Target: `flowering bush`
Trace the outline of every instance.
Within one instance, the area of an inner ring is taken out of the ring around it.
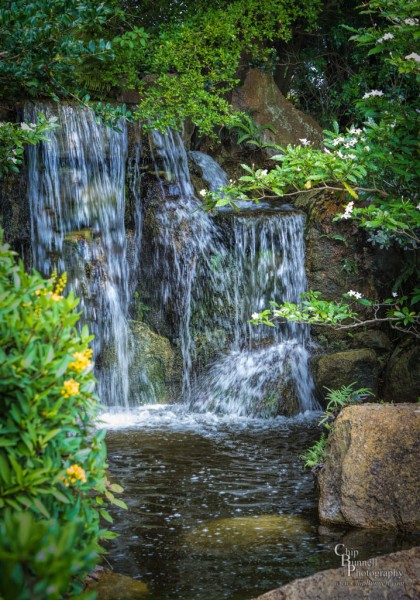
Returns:
[[[26,274],[21,262],[16,263],[14,254],[3,242],[0,234],[0,405],[0,595],[5,600],[39,600],[60,598],[67,594],[77,594],[82,591],[84,576],[95,564],[101,551],[99,541],[114,535],[101,527],[100,518],[112,520],[105,508],[109,502],[125,507],[112,493],[122,491],[120,487],[109,483],[106,478],[106,451],[103,432],[94,428],[99,405],[94,394],[95,379],[92,372],[91,351],[88,345],[92,338],[85,327],[79,335],[74,326],[80,316],[75,311],[78,301],[71,293],[64,298],[65,276],[44,281],[38,273]]]

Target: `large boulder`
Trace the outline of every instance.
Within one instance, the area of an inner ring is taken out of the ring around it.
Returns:
[[[357,388],[365,387],[370,388],[376,395],[378,387],[379,364],[375,352],[370,349],[356,349],[346,351],[323,355],[318,358],[315,368],[315,383],[321,395],[325,396],[327,388],[332,390],[355,383]]]
[[[413,402],[417,401],[420,395],[420,345],[410,340],[406,340],[395,349],[388,363],[386,372],[385,397],[386,401],[399,402]]]
[[[321,129],[313,119],[295,108],[282,94],[276,84],[272,75],[254,68],[249,70],[242,86],[234,91],[232,97],[232,104],[235,109],[250,113],[255,122],[260,125],[270,125],[275,129],[275,133],[264,131],[264,139],[265,143],[273,142],[282,146],[301,144],[300,139],[306,139],[310,141],[317,147],[321,146],[323,137]]]
[[[373,600],[417,600],[420,596],[420,584],[418,575],[420,571],[420,547],[410,549],[382,556],[372,559],[364,565],[357,566],[349,575],[348,565],[343,565],[336,569],[331,569],[319,572],[309,577],[298,579],[278,589],[259,596],[256,600],[323,600],[327,598],[331,600],[351,600],[363,598]]]
[[[420,498],[418,494],[420,479],[418,464],[420,445],[420,409],[414,404],[387,405],[379,404],[365,404],[346,407],[337,418],[330,439],[324,466],[318,473],[319,499],[319,516],[322,522],[334,524],[346,524],[358,527],[375,528],[395,528],[407,531],[414,531],[420,528]]]

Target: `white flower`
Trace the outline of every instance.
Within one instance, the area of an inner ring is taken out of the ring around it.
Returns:
[[[259,317],[259,313],[255,312],[251,315],[251,317],[253,320],[257,320]]]
[[[362,129],[358,128],[351,127],[349,131],[350,134],[355,135],[360,135],[362,133]]]
[[[360,299],[364,296],[359,292],[357,292],[353,290],[351,290],[347,292],[348,297],[349,296],[351,296],[357,299]]]
[[[207,190],[205,189],[201,189],[203,190],[200,190],[199,194],[203,197],[205,197],[207,194]]]
[[[267,169],[263,169],[265,170],[258,170],[255,175],[257,177],[255,178],[261,179],[266,176],[267,176],[268,173]]]
[[[371,97],[379,97],[383,96],[383,92],[379,90],[371,90],[373,91],[364,94],[363,99],[367,99]]]
[[[385,33],[383,37],[379,38],[376,42],[377,43],[382,43],[384,41],[394,39],[394,35],[391,33]]]
[[[356,155],[352,154],[348,154],[347,157],[348,158],[354,160],[356,159]]]
[[[341,219],[345,219],[346,220],[350,218],[354,208],[354,202],[352,201],[350,201],[345,208],[345,211],[342,216],[341,214]]]
[[[311,142],[305,138],[300,138],[299,140],[303,146],[307,146],[311,144]]]
[[[370,152],[370,147],[369,146],[365,146],[364,149],[366,152]]]
[[[339,138],[335,138],[332,142],[333,146],[336,146],[341,143],[344,142],[344,138],[342,137],[337,137]]]
[[[13,157],[9,160],[15,164],[17,163],[17,158]]]
[[[21,124],[21,129],[25,131],[32,131],[32,127],[30,126],[33,124],[28,125],[27,123],[23,122]]]
[[[417,210],[420,210],[420,202],[416,207]]]
[[[408,60],[414,60],[416,62],[420,62],[420,55],[414,52],[409,55],[405,56],[405,59]]]
[[[392,296],[395,298],[399,297],[397,296],[399,295],[395,292],[392,292]]]
[[[418,24],[419,22],[420,21],[416,18],[408,18],[404,20],[404,23],[408,25],[414,26]]]

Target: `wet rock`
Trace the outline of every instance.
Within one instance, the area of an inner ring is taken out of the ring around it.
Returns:
[[[116,573],[110,570],[97,567],[87,578],[86,588],[90,591],[95,591],[97,600],[143,600],[148,594],[148,586],[144,583],[127,576]]]
[[[259,596],[256,600],[326,600],[354,600],[363,598],[373,600],[415,600],[420,597],[420,584],[418,576],[420,569],[420,547],[378,557],[369,561],[370,565],[358,567],[349,575],[347,566],[319,572],[312,576],[296,580],[278,589]],[[368,575],[366,571],[375,572],[377,575]]]
[[[185,538],[188,545],[201,549],[212,551],[231,551],[233,547],[244,548],[251,546],[266,545],[269,543],[286,544],[295,542],[299,543],[303,537],[307,536],[311,529],[310,523],[304,517],[292,515],[259,515],[260,516],[226,518],[207,522],[188,533]]]
[[[375,528],[395,528],[406,531],[413,531],[420,528],[420,500],[418,494],[420,479],[418,467],[420,423],[420,411],[416,405],[411,404],[392,405],[367,404],[345,408],[336,419],[324,466],[318,473],[319,499],[319,515],[322,522],[334,524],[347,524],[358,527]]]
[[[180,360],[170,343],[168,339],[153,332],[145,323],[138,321],[132,321],[130,326],[133,337],[133,358],[130,371],[131,388],[144,398],[152,399],[157,402],[164,403],[174,401],[181,376],[181,367]]]
[[[320,356],[315,367],[315,382],[320,393],[325,396],[326,392],[326,388],[333,390],[346,386],[354,382],[357,388],[365,387],[370,388],[376,395],[378,388],[378,384],[379,364],[374,351],[370,349],[357,349]]]
[[[359,332],[353,335],[351,339],[351,345],[355,348],[369,348],[379,353],[386,353],[390,351],[392,346],[391,341],[387,334],[382,331],[374,329],[368,329],[368,330]]]
[[[275,133],[266,130],[263,135],[265,143],[273,142],[281,146],[301,144],[300,139],[306,138],[317,147],[321,146],[323,137],[321,129],[313,119],[295,108],[282,94],[276,84],[272,75],[254,68],[249,70],[242,86],[233,92],[232,103],[235,109],[250,113],[255,122],[260,125],[270,125],[275,129]]]
[[[406,340],[395,349],[388,363],[386,372],[385,397],[386,401],[398,402],[416,402],[420,395],[420,345],[414,341]]]

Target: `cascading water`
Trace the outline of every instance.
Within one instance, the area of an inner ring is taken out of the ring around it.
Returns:
[[[127,135],[125,122],[119,124],[120,132],[98,125],[92,112],[64,104],[57,106],[26,104],[24,118],[35,122],[38,111],[50,116],[58,116],[61,127],[48,135],[50,141],[28,149],[28,191],[31,214],[33,266],[45,275],[50,275],[54,268],[59,272],[68,271],[69,287],[81,300],[82,319],[95,336],[93,344],[99,394],[103,403],[109,405],[128,406],[129,331],[127,321],[129,294],[129,275],[126,257],[126,238],[124,221],[125,207],[124,187],[127,152]]]
[[[241,216],[232,215],[230,219],[230,230],[232,234],[230,258],[225,270],[224,305],[233,308],[224,318],[223,328],[230,331],[230,349],[216,360],[198,384],[194,394],[194,409],[225,414],[272,416],[279,412],[289,414],[316,408],[313,385],[308,366],[308,352],[309,332],[307,326],[290,323],[270,328],[263,326],[254,326],[247,322],[252,313],[260,311],[268,306],[270,300],[297,302],[305,289],[304,250],[303,234],[304,226],[304,215],[294,212],[264,211]]]
[[[199,210],[199,202],[194,196],[188,168],[187,156],[180,135],[169,132],[165,135],[154,132],[153,136],[155,151],[155,169],[160,179],[166,206],[159,213],[160,252],[156,253],[155,262],[162,270],[162,296],[164,305],[176,301],[176,312],[179,317],[180,342],[184,364],[183,398],[194,410],[241,415],[269,415],[280,413],[290,414],[315,408],[312,379],[308,367],[308,329],[302,325],[287,324],[273,328],[251,326],[248,322],[252,313],[268,306],[272,299],[297,302],[305,287],[303,228],[304,216],[296,212],[267,210],[227,215],[224,211],[220,228],[216,223],[222,219],[211,218]],[[202,152],[190,152],[190,158],[203,170],[203,178],[214,192],[227,182],[227,176],[213,159]],[[210,367],[200,360],[200,346],[212,346],[217,358]]]
[[[216,252],[224,252],[221,244],[218,230],[208,215],[201,210],[201,204],[195,196],[191,182],[186,151],[180,134],[169,130],[165,133],[152,131],[152,151],[156,175],[160,183],[161,192],[165,202],[156,213],[156,218],[159,225],[154,262],[154,271],[161,273],[160,300],[162,311],[170,305],[174,317],[177,321],[183,365],[182,399],[190,400],[194,347],[191,329],[191,313],[194,290],[200,277],[204,272],[214,288],[220,287],[220,276],[212,272],[210,258]]]

